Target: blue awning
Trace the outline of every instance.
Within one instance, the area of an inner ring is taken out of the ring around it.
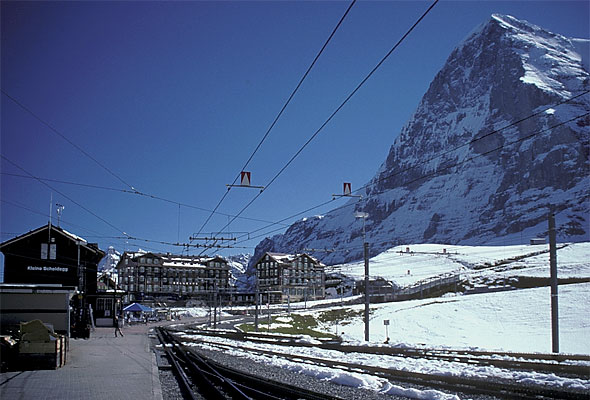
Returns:
[[[138,303],[133,303],[123,309],[123,311],[132,311],[149,312],[153,312],[154,310],[152,308],[142,305]]]

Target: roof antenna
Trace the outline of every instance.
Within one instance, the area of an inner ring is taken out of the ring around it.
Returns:
[[[57,212],[57,227],[60,227],[60,218],[62,213],[65,208],[65,206],[61,204],[57,203],[56,202]]]
[[[51,233],[52,215],[53,202],[52,197],[52,193],[51,191],[50,198],[50,209],[48,229],[48,243],[51,243]]]

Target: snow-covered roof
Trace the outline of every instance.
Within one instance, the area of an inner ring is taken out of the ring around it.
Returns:
[[[271,257],[274,260],[280,263],[290,263],[294,261],[299,258],[304,256],[310,259],[315,263],[319,265],[323,265],[315,258],[305,253],[295,254],[275,253],[271,252],[267,252],[260,258],[258,262],[263,261],[267,255]]]
[[[9,240],[0,244],[0,248],[6,246],[18,241],[34,235],[46,230],[50,227],[52,232],[55,232],[60,234],[75,242],[80,242],[80,245],[89,250],[95,253],[101,253],[104,255],[105,253],[96,246],[92,245],[93,246],[89,245],[88,241],[83,238],[65,230],[60,227],[53,225],[44,225],[38,228],[16,237]]]
[[[84,243],[89,243],[85,239],[81,237],[67,231],[61,228],[57,228],[60,229],[61,229],[62,232],[76,241],[80,241]]]
[[[176,260],[177,261],[165,261],[161,264],[165,267],[197,267],[204,268],[207,266],[197,261],[195,262],[188,262]]]

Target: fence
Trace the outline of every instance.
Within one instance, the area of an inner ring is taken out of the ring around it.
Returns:
[[[457,273],[450,273],[428,278],[417,282],[407,287],[397,289],[393,288],[391,293],[383,293],[371,295],[371,302],[379,302],[398,301],[428,297],[439,295],[452,291],[456,291],[457,285],[460,280],[460,275]]]

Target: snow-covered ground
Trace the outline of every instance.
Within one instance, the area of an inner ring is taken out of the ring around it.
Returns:
[[[551,352],[551,328],[550,287],[537,288],[460,296],[454,296],[371,305],[370,328],[370,341],[384,343],[386,336],[384,320],[389,320],[388,335],[392,344],[399,344],[474,348],[520,352]],[[560,351],[567,353],[590,354],[590,315],[588,311],[590,304],[590,283],[577,284],[559,286],[559,323]],[[338,331],[348,341],[359,342],[364,339],[364,324],[362,318],[355,318],[338,327]],[[337,328],[335,325],[322,327],[326,331],[335,333]],[[363,309],[364,305],[352,306],[357,310]]]
[[[361,315],[335,323],[320,324],[319,330],[340,335],[347,343],[376,346],[460,348],[547,353],[551,353],[551,295],[549,286],[469,295],[449,294],[442,297],[371,305],[370,328],[370,343],[364,342],[364,324]],[[420,280],[451,272],[460,273],[467,281],[525,276],[534,277],[549,277],[549,254],[531,255],[547,249],[548,245],[487,247],[431,245],[412,245],[394,248],[371,259],[371,275],[384,277],[402,286],[410,285]],[[221,338],[208,338],[205,347],[216,349],[223,345],[223,351],[350,386],[364,387],[385,393],[423,399],[455,399],[458,397],[433,390],[422,391],[394,385],[384,379],[360,373],[347,372],[260,355],[243,348],[241,343]],[[559,285],[559,328],[560,352],[590,355],[590,282]],[[428,360],[398,358],[395,362],[396,368],[455,376],[485,376],[526,381],[548,386],[573,387],[590,392],[590,381],[533,372],[514,373],[500,368],[467,366],[456,363],[441,363]],[[563,278],[590,278],[590,243],[568,244],[557,251],[558,277]],[[295,347],[291,350],[296,354],[374,365],[393,362],[391,358],[385,360],[379,355],[358,357],[312,348]],[[335,266],[336,271],[358,280],[364,275],[363,263]],[[339,298],[330,300],[307,302],[307,308],[322,303],[332,309],[345,308],[361,311],[365,305],[341,306]],[[291,305],[292,313],[318,315],[328,309],[303,308],[303,303],[296,303]],[[288,326],[292,319],[284,314],[273,326]],[[246,347],[270,350],[276,345],[247,343]],[[273,314],[286,310],[286,305],[272,305]],[[190,314],[203,315],[200,311],[194,310]],[[387,335],[390,339],[388,344],[384,343]],[[385,320],[389,321],[386,334]]]
[[[395,247],[370,259],[370,277],[381,277],[403,287],[411,285],[421,280],[449,273],[459,274],[467,279],[472,275],[499,274],[503,278],[522,276],[549,277],[549,262],[548,245],[480,246],[465,246],[430,244],[417,244]],[[590,243],[560,244],[557,252],[558,278],[590,277]],[[364,278],[364,262],[355,262],[326,268],[326,273],[337,272],[358,280]],[[505,263],[496,269],[481,271],[473,268],[495,265],[493,264]],[[534,254],[545,251],[545,253],[533,256]]]

